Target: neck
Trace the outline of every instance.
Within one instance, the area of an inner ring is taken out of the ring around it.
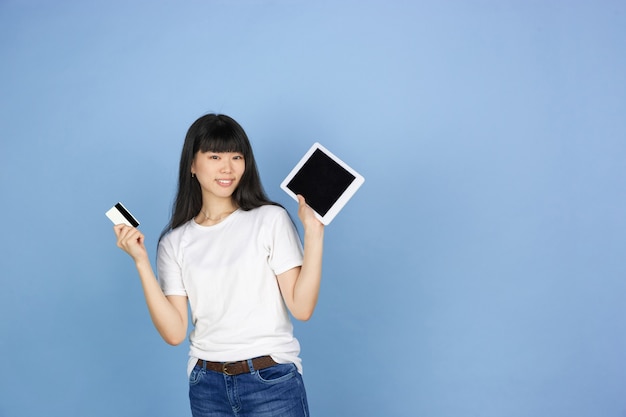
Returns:
[[[199,224],[210,225],[216,224],[220,222],[237,209],[237,206],[230,200],[226,201],[216,201],[210,202],[204,201],[200,213],[196,216],[196,220]]]

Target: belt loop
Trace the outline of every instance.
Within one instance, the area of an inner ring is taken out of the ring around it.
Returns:
[[[255,371],[253,363],[253,361],[252,359],[248,359],[247,361],[249,369],[249,372],[252,373]]]
[[[202,361],[202,367],[205,372],[207,369],[207,361],[203,360]]]

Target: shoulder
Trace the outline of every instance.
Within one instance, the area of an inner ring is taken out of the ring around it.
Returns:
[[[193,219],[178,227],[169,231],[163,236],[159,242],[159,247],[170,247],[174,246],[183,239],[183,235],[184,236],[191,225]]]
[[[288,213],[283,207],[275,205],[264,205],[245,212],[248,215],[260,219],[266,220],[270,220],[283,217],[289,217]]]
[[[281,206],[275,205],[264,205],[242,213],[250,221],[252,227],[275,229],[291,228],[295,228],[295,224],[286,209]]]

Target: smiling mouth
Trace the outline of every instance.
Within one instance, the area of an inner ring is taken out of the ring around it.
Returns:
[[[234,180],[223,180],[219,179],[217,180],[216,180],[219,185],[224,186],[229,186],[233,184],[234,182]]]

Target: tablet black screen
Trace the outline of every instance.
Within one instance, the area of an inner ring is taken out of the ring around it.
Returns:
[[[309,206],[322,216],[326,214],[343,193],[355,179],[353,175],[319,149],[316,149],[296,174],[286,186],[296,195],[300,194],[304,196]]]

